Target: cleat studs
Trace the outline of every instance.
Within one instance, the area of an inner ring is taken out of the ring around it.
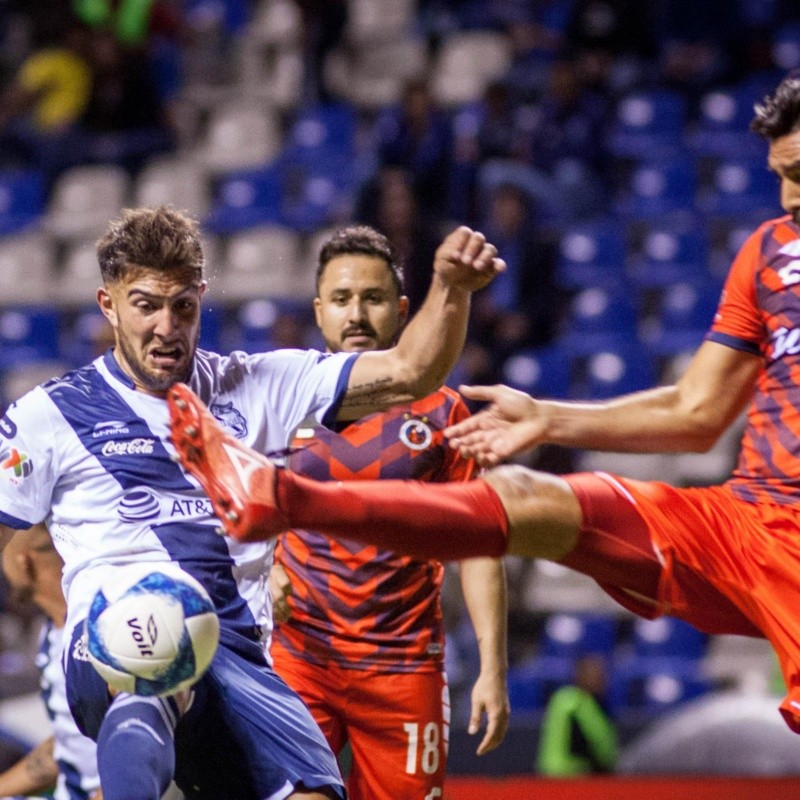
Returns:
[[[181,458],[179,454],[177,452],[170,455],[170,459],[172,462],[179,463],[181,462]]]
[[[239,514],[235,511],[231,510],[225,514],[226,519],[234,523],[239,522]]]
[[[198,432],[196,427],[190,425],[185,428],[185,433],[189,438],[193,438],[197,436]]]
[[[222,526],[216,526],[214,530],[215,533],[220,536],[224,536],[226,535],[226,531],[224,527]]]
[[[175,398],[174,401],[175,405],[179,410],[184,411],[186,410],[188,406],[185,400],[179,398]]]

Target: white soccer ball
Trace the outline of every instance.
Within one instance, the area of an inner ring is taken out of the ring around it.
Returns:
[[[95,594],[85,624],[89,660],[111,688],[130,693],[149,696],[168,695],[189,687],[199,679],[208,667],[215,653],[219,637],[219,623],[212,601],[200,583],[174,564],[144,564],[119,567]]]

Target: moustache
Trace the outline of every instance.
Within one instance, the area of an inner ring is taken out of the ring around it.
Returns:
[[[376,331],[370,327],[358,327],[356,328],[349,328],[344,331],[342,335],[342,339],[352,336],[363,336],[376,338]]]

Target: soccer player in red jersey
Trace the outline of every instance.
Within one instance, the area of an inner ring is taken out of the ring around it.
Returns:
[[[449,695],[444,668],[444,631],[440,601],[443,567],[439,562],[415,559],[354,541],[334,540],[313,531],[296,529],[280,536],[275,563],[289,576],[288,619],[275,628],[271,650],[275,670],[303,697],[335,753],[349,741],[353,756],[347,786],[351,800],[390,800],[397,797],[442,797],[450,715]],[[326,481],[394,478],[428,481],[465,481],[473,477],[477,466],[446,445],[442,430],[469,415],[458,394],[445,387],[422,399],[347,423],[303,426],[297,431],[286,466],[295,473]],[[366,226],[339,229],[320,251],[314,309],[328,352],[360,352],[392,347],[408,313],[408,298],[403,295],[402,273],[387,237]],[[506,686],[506,591],[503,561],[479,557],[460,564],[463,592],[479,643],[480,673],[472,693],[471,732],[477,732],[484,714],[488,725],[477,752],[490,752],[504,739],[509,713]]]
[[[201,405],[180,388],[173,389],[174,438],[189,470],[202,478],[232,534],[244,538],[266,538],[287,525],[312,526],[333,536],[368,541],[419,556],[453,558],[507,552],[557,561],[592,576],[619,602],[647,618],[667,614],[683,618],[706,632],[766,636],[775,648],[788,689],[780,709],[789,727],[800,733],[800,395],[800,76],[790,75],[757,108],[752,128],[769,142],[769,165],[778,177],[785,216],[765,222],[750,237],[734,260],[711,330],[677,383],[593,404],[540,401],[505,387],[464,388],[466,396],[490,403],[486,410],[444,431],[462,454],[492,467],[511,455],[544,442],[601,450],[639,452],[701,451],[707,449],[747,406],[747,423],[734,476],[721,486],[679,489],[660,482],[642,482],[602,473],[551,476],[515,466],[499,466],[473,482],[432,487],[411,483],[319,484],[276,469],[261,459],[243,482],[231,469],[221,436]]]

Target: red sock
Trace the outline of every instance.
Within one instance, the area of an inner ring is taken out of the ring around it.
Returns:
[[[507,549],[508,521],[498,494],[483,480],[442,484],[395,480],[339,482],[319,482],[279,469],[277,485],[278,504],[294,527],[318,531],[332,536],[366,542],[381,548],[425,559],[456,560],[480,556],[500,557]]]

